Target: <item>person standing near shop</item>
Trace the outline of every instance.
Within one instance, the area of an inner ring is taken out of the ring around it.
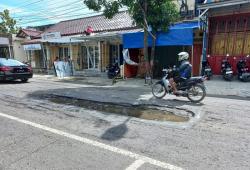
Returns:
[[[68,60],[70,71],[70,76],[73,76],[73,62],[70,57],[71,56],[68,56]]]
[[[60,61],[59,60],[59,56],[58,58],[57,56],[53,62],[54,73],[57,78],[58,74],[57,76],[56,66],[56,62]]]

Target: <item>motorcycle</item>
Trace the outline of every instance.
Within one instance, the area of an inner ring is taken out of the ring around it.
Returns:
[[[210,80],[212,76],[213,75],[212,70],[210,66],[208,61],[204,61],[203,63],[202,61],[202,76],[208,77],[207,78],[207,80]]]
[[[182,92],[180,95],[184,97],[186,97],[192,102],[196,103],[202,101],[206,95],[206,89],[203,83],[205,80],[205,78],[203,77],[192,77],[188,79],[184,79],[184,77],[182,82],[177,83],[177,90]],[[173,94],[173,91],[171,86],[169,80],[174,74],[173,72],[176,70],[170,69],[163,69],[164,75],[161,80],[153,84],[152,89],[152,94],[157,98],[162,98],[167,94]]]
[[[228,81],[232,81],[233,77],[233,72],[232,67],[229,62],[228,59],[223,59],[221,65],[221,72],[222,74],[224,79]]]
[[[250,81],[250,77],[249,68],[248,70],[246,59],[242,59],[237,62],[237,63],[238,79],[244,82],[248,82]],[[247,57],[249,57],[248,55]]]
[[[120,68],[117,62],[113,64],[106,67],[107,70],[107,74],[109,79],[113,79],[117,77],[120,73]]]

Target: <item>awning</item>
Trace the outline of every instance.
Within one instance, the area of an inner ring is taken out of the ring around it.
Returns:
[[[137,29],[126,30],[122,30],[114,31],[110,32],[98,33],[92,35],[86,36],[86,35],[78,37],[72,37],[71,40],[81,40],[85,42],[86,41],[102,41],[117,42],[121,42],[122,38],[122,35],[125,33],[132,33],[137,32],[142,30],[143,29],[139,29],[135,28]]]
[[[176,24],[170,27],[168,32],[159,32],[157,35],[156,46],[182,46],[193,45],[193,29],[199,27],[199,25],[198,21],[194,21],[196,22],[188,22]],[[131,33],[123,34],[123,44],[124,48],[143,48],[144,46],[144,33],[142,32],[137,32],[135,33]],[[152,46],[152,38],[149,34],[148,38],[148,42],[149,46]]]

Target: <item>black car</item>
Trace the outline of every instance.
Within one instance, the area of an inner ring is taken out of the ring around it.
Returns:
[[[31,67],[30,66],[13,59],[1,58],[0,59],[0,81],[20,80],[23,82],[27,82],[29,78],[32,78],[33,76],[33,72]]]

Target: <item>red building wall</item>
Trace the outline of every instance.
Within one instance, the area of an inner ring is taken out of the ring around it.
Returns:
[[[238,14],[223,16],[211,17],[209,20],[209,26],[208,53],[206,53],[210,56],[208,60],[212,68],[214,74],[221,74],[221,61],[225,58],[228,53],[229,55],[229,61],[233,68],[234,73],[236,73],[236,67],[237,63],[240,59],[245,57],[246,55],[250,54],[250,13],[246,13],[244,14]],[[248,63],[249,65],[249,60]]]

